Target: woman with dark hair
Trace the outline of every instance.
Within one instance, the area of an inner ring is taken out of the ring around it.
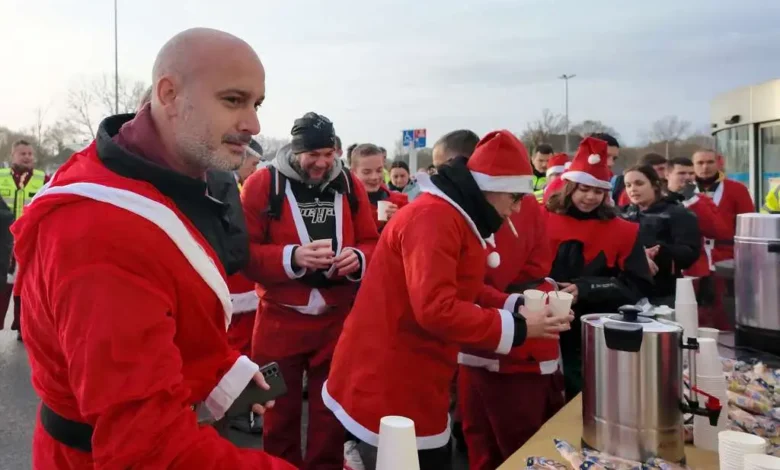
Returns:
[[[571,330],[561,334],[560,340],[567,401],[573,398],[581,391],[582,381],[580,318],[583,314],[616,312],[619,307],[626,304],[635,304],[649,292],[653,282],[644,249],[638,238],[639,226],[619,218],[610,198],[610,173],[607,163],[607,142],[593,138],[586,138],[580,145],[570,167],[561,177],[566,182],[561,189],[551,195],[547,203],[547,234],[554,257],[550,277],[556,280],[563,291],[573,294],[575,318]]]
[[[398,160],[400,161],[393,161],[390,167],[390,181],[387,186],[392,191],[400,192],[406,194],[413,190],[416,185],[414,181],[412,181],[409,167],[406,162]]]
[[[657,305],[671,305],[674,300],[677,277],[682,277],[682,271],[693,265],[699,257],[702,244],[696,216],[678,202],[677,198],[668,198],[664,193],[664,183],[651,165],[638,165],[627,169],[624,173],[627,195],[631,203],[622,209],[624,219],[639,223],[639,236],[642,244],[645,248],[655,284],[649,296],[650,302]]]

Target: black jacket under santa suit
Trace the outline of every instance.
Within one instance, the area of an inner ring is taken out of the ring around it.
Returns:
[[[561,350],[564,357],[579,357],[581,349],[581,316],[586,314],[616,312],[619,307],[628,304],[634,304],[650,293],[653,283],[644,249],[639,238],[639,225],[617,217],[607,220],[599,220],[594,212],[584,213],[571,206],[566,214],[547,213],[547,233],[554,258],[550,276],[558,282],[573,282],[579,291],[577,301],[573,306],[575,317],[570,330],[560,334]]]

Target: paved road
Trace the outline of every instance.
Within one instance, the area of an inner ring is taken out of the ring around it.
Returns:
[[[37,406],[39,401],[30,384],[30,371],[24,345],[16,340],[16,333],[10,330],[12,311],[6,317],[5,329],[0,330],[0,470],[26,470],[31,468],[31,450],[32,434]],[[261,447],[262,443],[260,437],[241,433],[236,431],[231,437],[236,443],[244,447]],[[463,457],[459,455],[456,461],[456,470],[467,470],[468,466]],[[303,437],[305,438],[307,423],[303,422]]]

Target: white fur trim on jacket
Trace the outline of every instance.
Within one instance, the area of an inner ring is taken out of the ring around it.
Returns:
[[[259,302],[259,298],[255,290],[253,290],[248,292],[235,294],[231,294],[231,300],[233,308],[233,314],[252,313],[256,312]]]
[[[247,357],[242,355],[236,361],[211,392],[205,401],[205,405],[215,420],[221,419],[236,399],[246,387],[252,379],[255,373],[259,372],[259,366],[253,362]]]
[[[328,393],[326,381],[323,385],[321,393],[323,402],[327,408],[331,410],[344,427],[349,432],[362,441],[377,448],[379,436],[361,424],[348,414],[341,405]],[[445,428],[440,434],[425,436],[416,437],[417,450],[422,450],[437,449],[445,446],[450,440],[451,421],[448,414],[448,420]]]
[[[501,335],[498,346],[495,351],[496,353],[505,355],[509,353],[512,347],[514,336],[514,319],[511,312],[500,308],[498,311],[501,319]]]

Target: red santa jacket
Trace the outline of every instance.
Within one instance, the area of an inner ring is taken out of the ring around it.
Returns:
[[[425,191],[412,204],[391,219],[382,234],[370,266],[336,347],[328,380],[322,390],[323,400],[349,432],[368,444],[377,446],[380,418],[389,415],[401,415],[414,420],[418,450],[443,447],[450,439],[448,416],[450,383],[457,367],[457,354],[462,347],[473,347],[508,354],[514,335],[514,321],[509,310],[502,309],[510,299],[505,293],[492,298],[500,305],[479,305],[475,303],[483,292],[487,258],[485,243],[464,211],[421,175],[421,187]]]
[[[288,182],[279,220],[271,220],[267,213],[271,183],[271,174],[268,168],[262,168],[248,178],[241,193],[242,203],[250,241],[250,261],[243,273],[256,282],[258,296],[264,301],[289,308],[308,315],[320,315],[335,307],[350,307],[360,281],[365,272],[378,237],[376,226],[372,218],[372,210],[365,190],[361,184],[355,184],[353,190],[358,199],[358,208],[353,217],[346,195],[336,193],[336,251],[349,247],[355,249],[361,259],[362,271],[348,277],[352,282],[335,285],[331,287],[314,289],[298,281],[306,271],[297,273],[292,268],[292,252],[294,247],[310,242],[306,226],[300,214],[296,200]]]
[[[36,468],[80,469],[103,468],[246,468],[287,469],[292,467],[259,451],[238,449],[209,427],[200,427],[191,405],[204,400],[212,411],[228,407],[259,367],[228,347],[225,330],[232,309],[222,267],[210,246],[172,201],[148,183],[119,176],[106,168],[98,158],[95,142],[71,158],[54,176],[51,185],[39,194],[12,229],[17,241],[15,249],[20,268],[17,280],[26,319],[23,325],[34,387],[47,407],[67,419],[92,426],[92,453],[81,452],[54,440],[40,425],[36,427],[32,459]]]
[[[699,210],[701,214],[697,213],[701,230],[705,237],[702,256],[685,274],[692,276],[708,276],[714,269],[714,263],[725,260],[733,259],[733,240],[736,223],[737,215],[756,211],[747,188],[740,183],[723,178],[717,185],[715,191],[707,194],[718,210],[716,212],[711,205],[708,209],[706,199],[701,197],[692,202],[697,202],[689,207],[693,211]],[[715,237],[707,236],[707,233],[720,236]],[[719,217],[722,225],[715,222]]]
[[[385,185],[381,185],[381,189],[388,193],[387,201],[397,206],[399,209],[407,205],[409,201],[407,194],[402,193],[394,191],[390,191]],[[378,206],[373,204],[372,205],[372,214],[375,221],[376,221],[377,229],[381,231],[384,226],[386,225],[387,221],[378,221]]]
[[[543,211],[533,195],[526,195],[523,200],[520,212],[512,215],[511,220],[518,229],[519,238],[514,235],[505,223],[495,235],[496,247],[501,259],[501,264],[496,268],[488,268],[485,281],[489,288],[501,293],[506,292],[514,284],[522,284],[544,278],[550,271],[552,259],[546,233]],[[550,374],[558,371],[559,346],[557,340],[537,339],[528,339],[524,344],[511,350],[510,354],[504,356],[476,350],[466,350],[458,356],[458,362],[463,365],[474,367],[481,367],[495,372],[508,373],[526,372],[542,374]],[[550,284],[543,282],[539,286],[528,287],[548,291],[552,288]]]

